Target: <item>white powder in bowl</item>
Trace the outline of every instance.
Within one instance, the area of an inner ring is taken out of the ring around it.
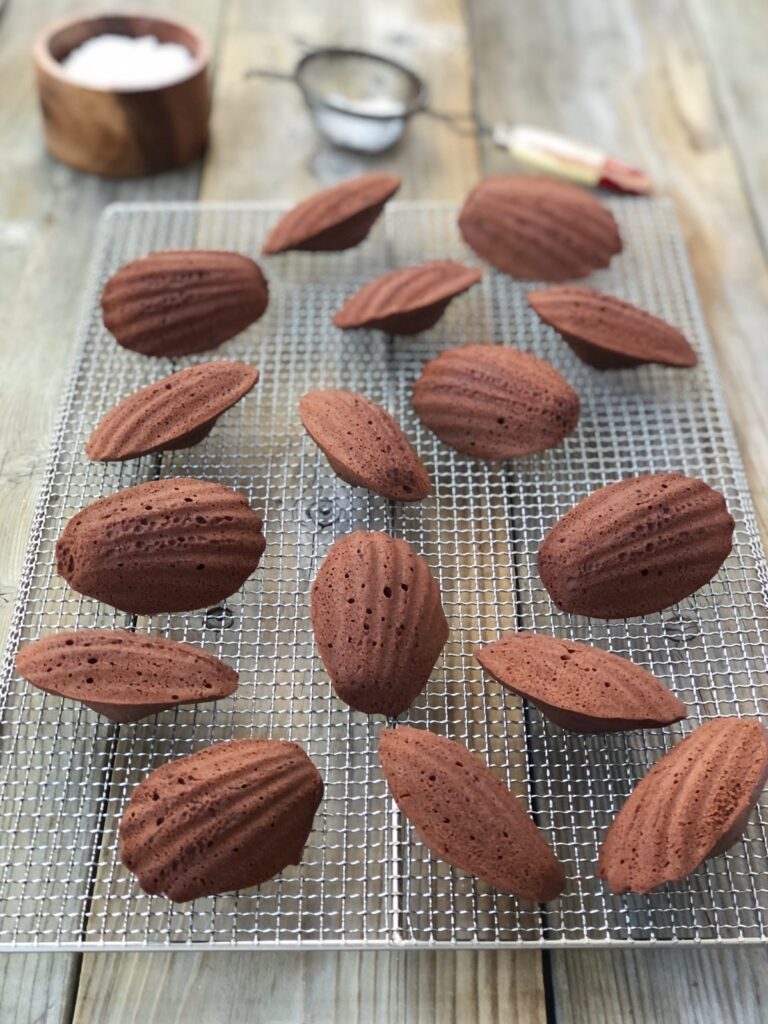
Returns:
[[[102,34],[91,38],[69,53],[61,63],[68,76],[79,84],[95,88],[116,90],[133,89],[152,89],[168,85],[187,77],[194,66],[194,58],[186,47],[177,43],[162,43],[153,35],[137,37],[114,34]]]

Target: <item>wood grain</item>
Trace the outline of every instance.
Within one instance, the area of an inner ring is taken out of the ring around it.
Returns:
[[[721,1021],[730,1024],[761,1024],[766,1018],[768,995],[765,979],[768,962],[768,950],[748,947],[727,947],[720,949],[638,949],[630,951],[578,951],[555,955],[553,975],[557,1024],[619,1024],[623,1022],[653,1022],[657,1024],[708,1024]]]
[[[300,53],[297,36],[311,43],[355,43],[387,52],[446,84],[441,94],[452,109],[469,110],[470,78],[461,5],[457,2],[396,2],[382,8],[362,4],[352,9],[336,0],[310,7],[304,2],[289,0],[278,8],[261,9],[257,18],[251,4],[231,2],[224,23],[214,94],[213,126],[214,142],[205,166],[201,198],[296,198],[372,166],[393,170],[404,177],[403,195],[461,199],[479,174],[476,142],[437,122],[422,121],[395,151],[373,161],[334,150],[316,137],[296,88],[267,79],[247,78],[245,72],[253,66],[270,66],[282,59],[288,68]],[[235,954],[216,957],[217,973],[237,972],[251,979],[242,1007],[249,1007],[275,988],[281,993],[269,1020],[344,1020],[356,1005],[354,1020],[504,1020],[520,1011],[517,1020],[536,1022],[544,1019],[544,995],[540,953],[497,952],[421,954],[331,952],[301,956],[299,970],[292,968],[296,955],[259,953],[254,959]],[[166,972],[174,979],[188,976],[190,953],[138,958],[143,965],[142,985],[152,992],[167,992]],[[106,960],[98,955],[85,954],[77,1013],[85,1014],[87,985],[97,983]],[[99,990],[105,996],[129,982],[134,957],[114,961],[113,974]],[[324,993],[332,986],[338,1016],[312,993]],[[105,1011],[97,1000],[98,1009],[75,1019],[96,1020]],[[128,1011],[114,1005],[115,1020],[148,1018],[119,1016]],[[393,976],[397,982],[396,997],[388,997]],[[217,1018],[213,1000],[206,1021]],[[223,991],[240,984],[229,979]],[[486,980],[481,990],[476,987],[478,976]]]
[[[33,508],[40,487],[55,417],[69,365],[96,222],[105,205],[115,200],[193,198],[199,188],[200,166],[134,182],[111,182],[74,172],[48,157],[44,148],[31,60],[26,44],[41,26],[41,11],[36,5],[12,4],[5,15],[0,40],[0,90],[13,100],[0,106],[0,138],[14,140],[0,166],[0,327],[5,346],[0,393],[4,417],[0,463],[0,511],[5,527],[5,539],[0,556],[0,633],[5,637],[15,599]],[[176,5],[177,13],[201,24],[211,37],[215,34],[216,12],[207,0],[187,0]],[[46,4],[45,19],[82,9],[83,5],[69,0]]]
[[[16,1024],[68,1024],[71,1018],[78,977],[79,954],[33,953],[0,956],[0,1021]]]
[[[207,139],[210,96],[208,73],[208,49],[206,39],[180,23],[142,16],[102,15],[85,19],[79,15],[43,32],[35,42],[34,57],[46,143],[52,155],[73,168],[110,177],[134,177],[181,167],[202,155]],[[108,32],[140,37],[151,33],[164,43],[170,42],[184,45],[194,58],[193,72],[174,84],[143,90],[94,89],[80,86],[61,67],[60,62],[84,42]]]
[[[447,1024],[496,1024],[501,1021],[523,1024],[546,1024],[543,991],[538,981],[540,955],[535,951],[497,955],[484,953],[416,952],[388,953],[349,951],[344,952],[272,953],[105,954],[85,956],[74,1024],[144,1024],[148,1021],[183,1024],[193,1019],[205,1022],[250,1020],[257,1011],[260,1024]]]
[[[523,121],[572,134],[649,169],[662,192],[672,196],[681,219],[701,299],[723,374],[727,394],[765,542],[768,537],[768,478],[763,470],[768,434],[768,370],[763,341],[768,333],[768,273],[741,181],[740,164],[748,159],[759,165],[766,132],[752,136],[750,154],[733,152],[713,86],[711,64],[700,50],[682,0],[621,0],[609,9],[598,0],[568,6],[545,0],[533,10],[499,0],[478,0],[469,7],[476,64],[476,110],[483,123]],[[507,154],[485,138],[482,149],[484,173],[502,173],[518,169]],[[764,36],[751,41],[768,51]],[[726,55],[722,47],[718,54],[722,65]]]
[[[69,364],[96,221],[105,205],[115,199],[192,197],[198,192],[200,164],[183,171],[133,183],[104,181],[74,172],[52,160],[45,152],[30,50],[32,41],[46,21],[92,7],[72,0],[51,0],[45,5],[14,3],[4,12],[0,37],[0,90],[6,99],[0,106],[0,136],[4,141],[4,158],[0,165],[0,329],[3,342],[3,371],[0,387],[3,421],[0,443],[0,512],[4,526],[4,542],[0,551],[0,636],[4,641],[15,601],[33,510],[41,484],[55,416]],[[81,956],[77,954],[0,956],[3,984],[0,1020],[69,1021]],[[179,0],[175,13],[200,24],[210,37],[215,37],[219,5],[207,0]],[[147,0],[145,9],[162,8],[164,3]]]
[[[417,115],[400,144],[380,157],[368,157],[336,149],[318,137],[298,89],[294,84],[246,75],[249,71],[269,68],[289,73],[306,48],[328,45],[355,46],[373,49],[403,62],[425,77],[444,108],[466,113],[471,105],[469,56],[461,0],[390,0],[386,3],[345,3],[341,0],[282,0],[280,4],[255,5],[244,0],[231,0],[225,22],[214,94],[213,146],[207,159],[201,192],[201,199],[303,198],[317,189],[370,169],[392,171],[404,177],[398,198],[460,199],[480,174],[474,139],[459,135],[446,124]]]
[[[764,470],[768,446],[768,365],[763,344],[768,331],[768,275],[742,182],[742,165],[747,159],[759,167],[767,152],[764,133],[750,134],[745,117],[757,118],[759,106],[739,118],[742,151],[736,152],[720,111],[725,109],[716,92],[760,74],[754,63],[738,71],[732,66],[745,51],[744,29],[724,22],[740,21],[706,0],[689,0],[699,19],[706,18],[712,53],[702,53],[685,7],[677,0],[622,0],[609,8],[597,0],[568,6],[545,0],[534,8],[506,4],[503,0],[477,0],[469,6],[476,72],[476,111],[482,122],[521,121],[559,130],[595,143],[650,170],[664,192],[672,195],[682,221],[699,291],[724,376],[729,404],[741,445],[764,539],[768,528],[768,482]],[[768,993],[763,949],[744,949],[728,961],[749,983],[715,995],[708,979],[723,953],[709,950],[552,952],[551,957],[557,1022],[692,1021],[763,1019]],[[486,139],[482,153],[484,173],[501,173],[517,169],[509,157]],[[768,36],[755,33],[758,15],[751,9],[749,52],[761,51],[763,67],[768,55]],[[733,52],[719,38],[739,38]]]
[[[724,133],[729,141],[764,254],[768,257],[768,148],[765,144],[766,125],[765,112],[768,107],[768,77],[765,72],[768,31],[768,6],[761,0],[741,0],[737,16],[727,17],[718,0],[686,0],[686,7],[694,35],[708,68],[711,88],[719,111]]]

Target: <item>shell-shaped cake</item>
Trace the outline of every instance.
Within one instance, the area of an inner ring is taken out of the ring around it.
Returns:
[[[366,284],[346,301],[333,317],[334,326],[345,329],[376,328],[395,334],[415,334],[431,327],[441,318],[450,301],[480,281],[483,272],[448,260],[439,260],[397,270],[383,275]]]
[[[366,238],[386,203],[399,189],[402,180],[395,175],[377,172],[361,175],[319,192],[298,204],[280,218],[267,237],[262,250],[265,255],[294,250],[317,251],[342,251],[358,245]]]
[[[526,280],[556,282],[585,277],[593,271],[608,266],[612,257],[622,251],[622,242],[616,221],[606,206],[588,192],[572,185],[544,178],[515,175],[490,177],[479,183],[466,199],[459,218],[459,228],[465,240],[478,255],[503,273]]]
[[[239,677],[233,669],[198,647],[175,642],[164,637],[107,629],[85,629],[53,634],[24,645],[16,655],[16,667],[19,673],[37,687],[50,694],[79,701],[115,722],[133,722],[178,705],[218,700],[235,693]]]
[[[547,534],[538,552],[539,574],[554,603],[565,612],[606,619],[627,618],[661,611],[697,591],[714,577],[731,551],[734,523],[721,494],[701,480],[672,472],[630,478],[598,489],[565,514]]]
[[[268,285],[258,265],[249,258],[234,252],[203,250],[156,251],[122,267],[106,282],[101,299],[104,324],[122,347],[150,356],[177,356],[212,350],[243,330],[262,316],[268,306]]]
[[[510,691],[529,700],[547,717],[563,729],[581,733],[600,733],[665,726],[687,717],[685,706],[652,674],[627,659],[593,646],[540,634],[510,632],[477,651],[476,657],[485,670]]]
[[[544,902],[557,898],[565,886],[564,871],[543,836],[520,802],[484,763],[462,744],[424,730],[403,726],[381,731],[378,754],[387,783],[398,807],[413,825],[422,841],[438,859],[473,875],[502,891],[531,901]]]
[[[266,545],[261,520],[242,495],[220,484],[181,477],[142,483],[91,503],[70,519],[56,544],[57,571],[74,590],[132,614],[187,611],[212,606],[234,593],[256,569]]]
[[[218,360],[187,368],[140,389],[124,398],[108,412],[93,431],[86,445],[86,453],[92,461],[123,460],[161,451],[188,448],[202,441],[211,430],[219,416],[242,398],[258,381],[259,371],[241,362]]]
[[[472,344],[444,351],[427,365],[413,387],[413,406],[418,416],[443,442],[463,454],[489,460],[505,460],[554,447],[574,430],[579,420],[580,403],[578,394],[554,368],[542,360],[513,348],[487,344]]]
[[[358,393],[337,389],[311,391],[300,399],[300,413],[303,425],[314,442],[323,452],[335,473],[348,484],[366,488],[392,500],[408,502],[421,500],[431,492],[431,483],[425,468],[397,421],[384,409]]]
[[[697,364],[697,355],[687,338],[678,328],[634,305],[609,295],[580,286],[562,285],[527,293],[527,301],[541,319],[559,333],[582,361],[598,369],[630,367],[650,363],[679,367],[691,367]]]
[[[318,572],[311,591],[312,624],[318,648],[337,695],[352,708],[370,714],[398,715],[407,708],[424,688],[448,637],[448,626],[441,602],[440,589],[425,559],[406,542],[383,533],[358,531],[341,538],[331,547]]]
[[[656,763],[636,786],[607,831],[599,855],[599,875],[614,893],[646,893],[664,884],[683,879],[709,858],[723,853],[740,838],[768,777],[768,735],[759,720],[717,716],[692,732]]]
[[[291,864],[299,864],[323,791],[323,782],[313,762],[298,744],[274,739],[242,739],[212,745],[188,756],[165,763],[150,773],[133,791],[120,823],[120,856],[124,865],[135,874],[142,889],[149,895],[162,894],[175,903],[263,884]]]

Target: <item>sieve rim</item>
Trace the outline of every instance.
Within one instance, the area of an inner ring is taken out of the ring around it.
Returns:
[[[348,116],[374,121],[406,120],[426,107],[428,92],[425,81],[413,70],[396,60],[374,52],[357,48],[333,47],[321,47],[307,52],[298,62],[294,70],[294,78],[306,101],[310,107],[323,107]],[[361,57],[393,68],[409,80],[415,97],[409,102],[403,103],[402,111],[395,114],[385,114],[352,110],[320,95],[303,80],[303,73],[308,65],[318,57]]]

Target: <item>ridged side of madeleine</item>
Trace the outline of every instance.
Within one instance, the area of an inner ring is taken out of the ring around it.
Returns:
[[[437,858],[480,878],[500,890],[537,902],[552,900],[564,889],[565,881],[563,870],[543,836],[519,801],[484,763],[459,742],[439,736],[426,730],[404,726],[385,730],[380,733],[379,758],[390,790],[399,808],[414,826],[421,839]]]
[[[685,878],[705,860],[723,852],[740,838],[768,777],[768,733],[758,720],[717,716],[696,729],[654,765],[634,789],[607,831],[599,853],[599,874],[616,894],[648,892],[666,883]]]
[[[260,318],[268,306],[268,285],[258,265],[252,260],[238,253],[212,250],[155,251],[122,267],[108,280],[103,290],[101,301],[104,324],[122,347],[147,355],[168,357],[203,352],[216,348]]]
[[[81,702],[114,722],[132,722],[178,705],[218,700],[235,692],[239,677],[233,669],[198,647],[175,642],[166,638],[114,629],[84,629],[55,633],[22,646],[16,657],[16,670],[34,685],[47,693]]]
[[[120,822],[120,858],[137,877],[141,888],[148,894],[162,894],[175,903],[262,884],[292,864],[299,864],[323,791],[323,782],[314,764],[298,744],[272,739],[242,739],[216,744],[191,755],[168,762],[151,772],[134,790]]]

